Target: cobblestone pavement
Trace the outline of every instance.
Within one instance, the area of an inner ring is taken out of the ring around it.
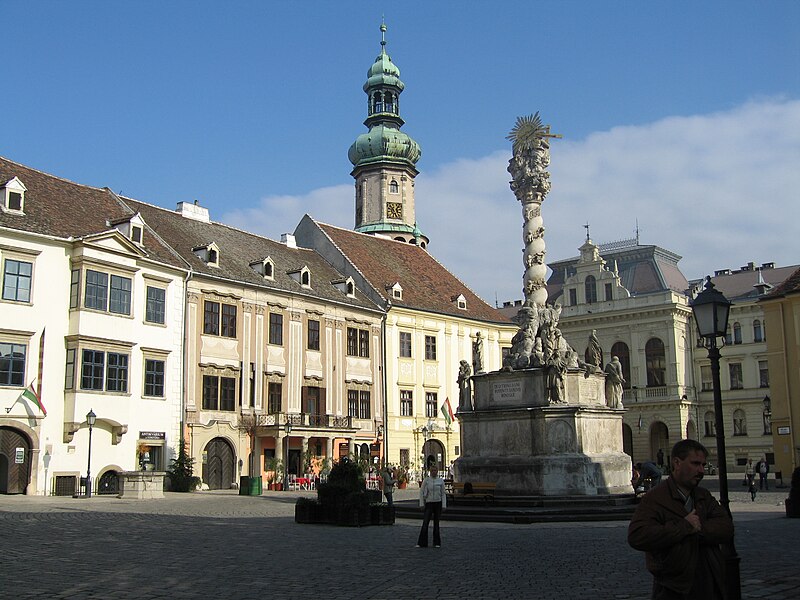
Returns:
[[[443,548],[415,549],[419,520],[399,520],[394,527],[341,528],[319,525],[298,525],[293,522],[293,502],[304,492],[266,492],[262,497],[249,497],[226,491],[167,495],[166,499],[138,501],[104,497],[85,499],[15,496],[0,496],[0,598],[261,598],[390,599],[394,598],[613,599],[648,599],[651,580],[644,568],[644,557],[626,544],[627,522],[511,525],[452,522],[443,523]],[[741,565],[743,598],[795,599],[800,582],[800,519],[786,519],[782,503],[788,491],[778,490],[760,494],[755,502],[738,490],[731,494]],[[415,498],[417,490],[400,490],[397,499]]]

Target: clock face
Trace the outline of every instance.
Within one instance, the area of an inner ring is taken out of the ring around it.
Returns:
[[[397,219],[402,219],[402,203],[387,203],[387,207],[386,210],[388,218]]]

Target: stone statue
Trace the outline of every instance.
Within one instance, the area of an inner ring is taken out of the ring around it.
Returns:
[[[612,356],[612,360],[605,366],[606,380],[605,384],[606,400],[607,406],[611,408],[623,408],[622,397],[623,399],[623,385],[625,382],[623,375],[622,365],[617,356]]]
[[[562,353],[558,348],[561,340],[561,332],[556,328],[553,333],[552,338],[553,349],[549,357],[546,362],[546,375],[545,384],[549,400],[551,404],[565,403],[564,385],[563,378],[567,368],[566,360]]]
[[[459,372],[457,380],[459,391],[459,404],[458,411],[463,412],[472,411],[471,386],[470,378],[471,374],[471,369],[469,363],[465,360],[461,360],[459,364]]]
[[[587,363],[593,365],[594,365],[596,372],[601,371],[602,365],[602,348],[596,336],[596,330],[592,330],[589,340]]]
[[[484,372],[483,342],[483,339],[479,330],[478,331],[473,342],[473,369],[476,374]]]

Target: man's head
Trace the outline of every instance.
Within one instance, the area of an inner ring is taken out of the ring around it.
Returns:
[[[672,470],[671,477],[679,487],[690,490],[697,486],[704,477],[706,461],[708,454],[708,450],[700,443],[695,440],[686,439],[680,441],[673,447],[671,456],[672,466]]]

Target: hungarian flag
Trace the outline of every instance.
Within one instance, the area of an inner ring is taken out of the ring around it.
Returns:
[[[448,426],[454,421],[454,417],[448,397],[442,405],[440,410]]]
[[[45,416],[48,414],[42,402],[40,397],[37,393],[33,385],[33,381],[31,383],[21,394],[18,398],[17,401],[24,399],[29,401],[38,407]]]

